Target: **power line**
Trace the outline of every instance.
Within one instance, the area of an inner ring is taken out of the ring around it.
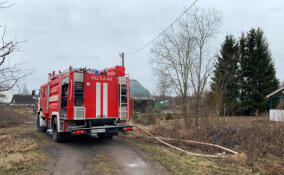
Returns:
[[[145,48],[157,39],[162,35],[179,20],[182,16],[186,14],[186,12],[192,8],[197,2],[199,0],[195,0],[190,6],[186,8],[184,12],[179,16],[166,28],[158,35],[154,38],[148,42],[146,43],[141,47],[137,49],[130,52],[126,52],[125,54],[130,55],[134,54],[140,51]]]

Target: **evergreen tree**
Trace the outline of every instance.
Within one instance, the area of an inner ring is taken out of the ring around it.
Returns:
[[[250,66],[253,65],[249,62],[251,61],[249,58],[247,43],[248,43],[247,40],[246,36],[243,32],[239,42],[239,49],[240,63],[240,67],[238,75],[239,76],[238,80],[240,89],[240,103],[241,101],[240,108],[240,113],[243,115],[249,115],[251,109],[249,109],[251,102],[252,104],[252,99],[249,97],[251,96],[250,92],[253,91],[249,88],[251,88],[250,84],[251,80],[251,74],[252,74]]]
[[[269,49],[268,43],[261,29],[252,29],[247,33],[247,37],[243,34],[240,40],[240,47],[239,51],[240,55],[240,67],[239,80],[240,90],[241,108],[243,115],[252,115],[263,112],[267,111],[269,107],[269,100],[265,99],[265,96],[271,92],[279,88],[279,82],[276,77],[276,73]]]
[[[211,94],[215,100],[215,104],[218,104],[219,109],[218,111],[220,116],[227,115],[232,115],[235,113],[237,106],[236,100],[239,95],[238,78],[237,74],[238,72],[238,65],[239,60],[238,53],[238,45],[236,41],[232,35],[227,35],[222,45],[219,56],[217,54],[217,61],[215,67],[214,75],[212,79],[211,88]]]

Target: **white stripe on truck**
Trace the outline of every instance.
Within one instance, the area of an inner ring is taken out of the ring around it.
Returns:
[[[108,113],[108,83],[103,83],[103,116],[106,117],[107,117]]]
[[[97,118],[101,116],[101,84],[102,83],[98,82],[96,84],[96,116]]]

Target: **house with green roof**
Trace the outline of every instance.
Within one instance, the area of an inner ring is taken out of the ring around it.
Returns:
[[[131,99],[140,100],[151,100],[151,98],[152,98],[150,93],[147,89],[143,87],[144,86],[137,81],[138,80],[131,79],[130,82],[130,95]]]
[[[147,106],[152,104],[153,100],[153,99],[150,93],[147,89],[143,87],[143,85],[136,80],[132,79],[130,81],[130,94],[132,106],[132,111],[135,112],[139,112],[143,113],[146,112]]]

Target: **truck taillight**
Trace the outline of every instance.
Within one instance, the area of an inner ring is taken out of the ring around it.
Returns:
[[[77,130],[72,132],[74,136],[75,135],[85,134],[87,132],[84,130]]]
[[[124,131],[133,131],[133,127],[131,126],[126,126],[128,127],[124,127],[123,130]]]

